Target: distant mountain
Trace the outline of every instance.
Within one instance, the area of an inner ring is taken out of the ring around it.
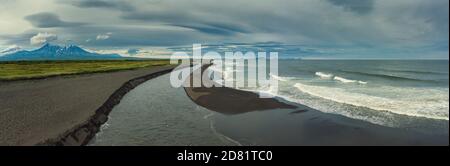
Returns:
[[[117,54],[101,54],[89,52],[79,47],[74,45],[64,46],[64,47],[47,43],[40,48],[32,51],[21,50],[11,53],[4,54],[3,56],[0,56],[0,61],[8,61],[31,60],[91,60],[110,59],[114,59],[123,58]]]

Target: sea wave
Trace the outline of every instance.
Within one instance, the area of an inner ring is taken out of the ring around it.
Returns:
[[[316,75],[322,78],[331,78],[334,76],[331,74],[329,74],[321,72],[315,72],[315,76]]]
[[[429,71],[425,71],[409,70],[405,70],[389,69],[376,69],[379,70],[391,72],[409,73],[418,74],[434,74],[443,75],[447,75],[450,74],[445,72]]]
[[[367,82],[359,80],[353,80],[345,78],[340,76],[336,76],[332,74],[321,72],[315,72],[315,75],[321,77],[321,78],[330,79],[332,78],[334,80],[339,81],[343,83],[352,83],[367,84]]]
[[[289,81],[295,79],[295,77],[285,77],[272,74],[270,74],[270,77],[275,79],[276,80],[284,82]]]
[[[429,80],[413,78],[397,76],[386,74],[379,74],[364,72],[352,71],[344,70],[340,70],[340,71],[352,74],[356,74],[360,75],[376,77],[381,78],[392,80],[403,81],[411,81],[428,82],[437,82],[434,80]]]
[[[367,84],[367,82],[358,80],[352,80],[337,76],[336,76],[332,79],[345,83],[356,83],[363,84]]]
[[[376,96],[365,94],[346,91],[345,89],[330,87],[308,85],[300,83],[296,83],[294,87],[301,91],[310,95],[314,96],[335,102],[361,107],[369,108],[369,109],[381,111],[387,111],[392,113],[410,116],[430,118],[434,119],[449,120],[449,105],[448,101],[449,99],[448,95],[439,90],[423,89],[418,89],[398,88],[394,91],[410,94],[426,94],[426,96],[421,96],[405,98],[391,98]]]

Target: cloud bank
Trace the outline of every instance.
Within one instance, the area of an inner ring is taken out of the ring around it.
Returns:
[[[30,44],[33,45],[40,45],[54,41],[56,41],[58,38],[56,34],[53,34],[45,32],[46,33],[39,33],[36,35],[30,38]]]
[[[97,35],[96,40],[105,40],[110,38],[111,33],[106,33],[108,34],[101,34]]]
[[[25,20],[29,21],[33,26],[40,28],[44,28],[61,27],[71,27],[76,26],[83,25],[83,23],[69,22],[64,21],[60,20],[59,16],[53,13],[45,12],[41,12],[43,13],[39,13],[31,15],[25,17]]]
[[[221,1],[197,0],[186,1],[166,0],[54,0],[52,4],[42,5],[36,5],[37,9],[29,12],[20,11],[25,17],[15,19],[12,15],[0,15],[0,18],[8,16],[7,20],[24,20],[30,23],[29,30],[5,34],[0,34],[0,43],[9,44],[26,45],[31,34],[44,31],[57,34],[61,41],[69,40],[88,47],[105,49],[151,47],[167,47],[191,45],[195,43],[207,44],[246,43],[276,42],[291,46],[295,45],[297,50],[313,49],[318,51],[305,52],[297,56],[311,56],[377,58],[401,58],[410,57],[425,58],[429,57],[448,58],[449,0],[293,0],[271,0],[267,1],[253,0],[242,1],[238,0]],[[19,0],[5,4],[11,6],[21,6],[23,0]],[[0,22],[0,26],[14,28],[15,22],[7,24]],[[14,13],[18,11],[5,7],[3,11]],[[114,35],[104,34],[111,31]],[[17,25],[22,22],[17,21]]]

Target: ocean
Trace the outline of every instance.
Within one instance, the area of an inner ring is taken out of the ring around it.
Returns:
[[[321,113],[308,113],[298,116],[291,114],[292,110],[276,110],[258,111],[235,115],[224,115],[198,106],[187,97],[183,89],[170,87],[168,75],[162,76],[144,83],[126,95],[119,105],[114,108],[107,123],[90,145],[295,145],[302,144],[301,139],[311,142],[325,134],[315,135],[316,131],[307,131],[305,121],[318,121],[316,117],[325,117],[318,122],[319,126],[322,122],[333,121],[343,124],[353,119],[377,126],[416,132],[431,135],[448,140],[449,98],[449,70],[448,61],[430,60],[279,60],[279,75],[273,77],[278,80],[279,87],[277,93],[265,88],[240,88],[244,90],[271,93],[281,100],[316,110]],[[230,76],[233,72],[244,72],[229,68],[224,71],[224,75]],[[303,138],[309,134],[312,138]],[[276,131],[277,137],[272,136]],[[344,134],[335,134],[340,137]]]
[[[273,78],[278,80],[279,86],[278,91],[275,95],[289,101],[305,105],[327,113],[333,113],[382,125],[397,127],[412,126],[410,118],[424,119],[449,120],[449,68],[447,60],[279,60],[279,74]],[[259,91],[271,93],[270,89],[260,88],[240,88],[244,90]],[[224,71],[226,76],[234,72],[241,72],[229,68]]]

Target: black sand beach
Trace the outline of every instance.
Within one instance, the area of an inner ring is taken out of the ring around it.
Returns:
[[[0,83],[0,145],[81,145],[87,143],[88,139],[94,135],[93,131],[100,126],[100,122],[106,122],[107,116],[99,117],[98,112],[107,113],[109,108],[119,101],[117,98],[124,94],[129,90],[147,80],[162,74],[170,72],[173,66],[160,66],[156,67],[108,73],[89,74],[55,77],[44,79],[7,82]],[[97,123],[96,126],[92,126],[93,122]]]
[[[223,114],[222,119],[223,125],[217,124],[218,130],[222,130],[223,133],[239,141],[238,137],[246,137],[246,139],[259,140],[259,145],[349,145],[448,145],[448,135],[437,135],[421,133],[404,129],[388,127],[374,124],[365,121],[348,118],[340,115],[324,113],[305,106],[293,103],[276,98],[266,99],[262,99],[255,93],[228,88],[221,87],[205,88],[206,87],[193,88],[187,87],[185,90],[187,94],[195,103],[208,109]],[[255,115],[243,114],[252,111],[283,111],[287,113],[277,118],[286,120],[273,121],[274,116],[267,112],[267,116],[263,113]],[[262,116],[257,119],[263,121],[270,121],[270,124],[264,127],[258,126],[253,128],[247,126],[255,126],[247,123],[252,121],[256,116]]]
[[[258,94],[251,92],[238,90],[226,87],[223,87],[211,80],[205,80],[201,83],[207,83],[214,86],[213,88],[201,87],[184,87],[187,94],[195,103],[208,109],[214,111],[219,112],[225,114],[238,114],[248,112],[261,110],[276,109],[295,109],[296,106],[287,104],[279,101],[273,98],[259,98]],[[192,83],[193,79],[201,79],[199,78],[194,78],[192,73],[188,79]],[[210,65],[204,65],[201,70],[206,70]]]

